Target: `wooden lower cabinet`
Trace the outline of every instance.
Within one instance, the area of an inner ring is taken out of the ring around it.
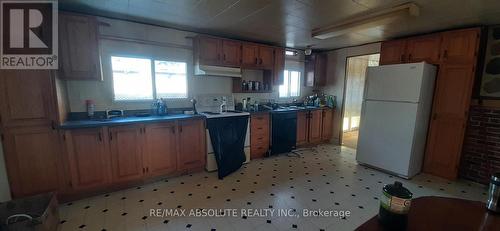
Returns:
[[[3,145],[8,177],[13,198],[16,198],[54,191],[58,191],[63,186],[62,175],[61,151],[58,132],[49,127],[43,126],[37,126],[35,127],[27,127],[6,129],[3,134],[4,138]]]
[[[270,135],[269,125],[270,121],[270,116],[267,112],[266,114],[261,114],[251,115],[250,120],[250,143],[251,147],[250,149],[251,159],[260,158],[265,157],[269,149],[270,141],[269,139]]]
[[[299,146],[304,145],[308,143],[308,129],[309,131],[308,118],[309,112],[307,111],[301,111],[297,112],[297,132],[296,145]]]
[[[333,133],[333,109],[328,108],[322,110],[322,123],[321,140],[326,142],[331,140]]]
[[[179,121],[178,126],[178,130],[179,134],[178,138],[179,150],[177,158],[177,164],[178,170],[184,171],[194,169],[199,169],[204,167],[207,153],[206,152],[206,144],[205,125],[205,121],[201,119],[195,119],[193,120],[185,120]]]
[[[108,144],[104,136],[106,135],[105,128],[90,128],[86,129],[78,129],[65,131],[66,150],[71,182],[71,187],[76,190],[94,188],[108,184],[111,180],[111,169],[109,149]]]
[[[317,143],[321,142],[322,120],[322,110],[311,110],[309,116],[309,143]]]
[[[168,122],[164,123],[147,124],[144,131],[145,131],[144,161],[147,175],[154,176],[166,175],[175,172],[177,169],[177,143],[176,126],[175,122]]]
[[[109,138],[112,168],[113,172],[112,174],[113,182],[120,182],[141,179],[144,173],[142,151],[143,142],[142,131],[143,127],[140,125],[128,125],[124,126],[113,127],[109,128]]]

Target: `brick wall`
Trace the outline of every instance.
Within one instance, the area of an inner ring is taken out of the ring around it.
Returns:
[[[481,106],[471,106],[469,119],[466,131],[462,152],[462,157],[460,167],[460,177],[477,182],[487,184],[489,183],[489,178],[492,172],[500,172],[500,108],[496,108]]]

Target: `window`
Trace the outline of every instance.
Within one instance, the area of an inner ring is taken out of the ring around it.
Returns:
[[[298,71],[286,70],[284,72],[284,84],[279,86],[279,96],[280,98],[291,97],[296,97],[300,96],[300,74],[302,74]]]
[[[136,58],[112,56],[111,61],[113,77],[114,96],[114,100],[120,101],[135,100],[150,100],[162,98],[187,98],[187,79],[186,70],[187,64],[184,62],[177,62],[158,60],[154,60],[146,58]]]

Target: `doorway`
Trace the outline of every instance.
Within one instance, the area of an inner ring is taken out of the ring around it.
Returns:
[[[366,75],[366,69],[370,66],[378,66],[379,62],[380,54],[372,54],[368,55],[347,57],[346,68],[345,90],[343,111],[342,130],[342,145],[346,146],[350,148],[356,149],[357,145],[359,124],[360,122],[361,111]]]

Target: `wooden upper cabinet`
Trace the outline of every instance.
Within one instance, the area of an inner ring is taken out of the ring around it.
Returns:
[[[479,41],[481,30],[480,28],[474,28],[470,29],[458,30],[442,32],[443,40],[441,47],[442,56],[441,60],[443,64],[466,65],[475,64],[477,59],[477,52],[479,45]]]
[[[45,126],[34,126],[28,127],[7,129],[4,134],[4,152],[9,181],[13,197],[16,198],[54,191],[58,191],[63,184],[61,180],[63,176],[61,172],[60,147],[57,131]]]
[[[309,115],[309,142],[312,143],[317,143],[321,141],[322,120],[322,110],[312,110]]]
[[[146,124],[145,129],[145,145],[144,162],[146,167],[146,171],[149,176],[157,176],[169,174],[175,172],[177,169],[177,144],[176,127],[175,122],[167,122],[165,123]]]
[[[454,179],[457,177],[463,139],[466,126],[474,76],[473,71],[473,65],[464,66],[446,65],[441,65],[437,79],[436,89],[434,95],[433,107],[429,130],[425,156],[424,171],[434,175],[450,179]]]
[[[332,138],[333,132],[333,109],[327,108],[322,110],[322,129],[321,136],[323,141],[328,141]]]
[[[111,181],[111,166],[110,161],[109,148],[103,128],[91,128],[89,129],[81,129],[69,130],[65,132],[66,149],[72,185],[72,189],[83,189],[96,187],[105,185]]]
[[[259,65],[261,68],[270,70],[273,69],[274,65],[274,49],[273,47],[263,46],[259,46]]]
[[[51,71],[41,70],[0,70],[0,106],[1,126],[7,127],[26,126],[34,126],[39,125],[54,126],[55,117],[55,102],[53,98],[53,92]]]
[[[142,136],[142,125],[128,125],[109,128],[109,133],[110,147],[112,166],[112,172],[113,182],[119,182],[139,179],[144,175],[142,152],[143,137]]]
[[[242,53],[241,51],[242,56],[242,60],[241,65],[244,67],[254,67],[258,66],[259,62],[259,46],[255,44],[249,43],[243,43],[242,46]]]
[[[285,49],[281,48],[275,48],[274,51],[274,60],[273,79],[273,85],[277,85],[277,86],[285,84],[284,83],[284,79],[285,61]]]
[[[204,120],[198,119],[191,120],[182,120],[178,122],[179,142],[178,140],[179,150],[177,160],[179,170],[186,170],[202,168],[205,164],[206,154],[206,144],[205,127]]]
[[[200,65],[216,65],[220,64],[221,54],[221,40],[217,38],[200,36],[196,38],[196,53],[198,57],[198,61]]]
[[[306,56],[305,65],[305,78],[304,85],[309,87],[318,86],[324,86],[326,83],[326,78],[327,58],[326,54],[313,54],[309,56]]]
[[[406,51],[407,55],[407,59],[406,61],[411,63],[416,62],[420,62],[424,61],[431,64],[438,64],[440,60],[440,52],[441,34],[433,34],[429,35],[421,36],[409,38],[407,41],[407,46]]]
[[[406,44],[406,40],[404,39],[400,39],[398,40],[385,41],[381,43],[380,60],[380,65],[384,65],[393,64],[403,63],[406,61],[405,56]]]
[[[241,65],[241,42],[234,41],[228,40],[222,40],[222,62],[224,65],[237,67]]]
[[[102,80],[101,65],[99,53],[98,30],[98,23],[96,18],[92,16],[69,14],[63,13],[65,14],[60,14],[59,27],[60,52],[61,56],[60,61],[62,64],[62,73],[61,78],[79,80]]]
[[[297,130],[296,145],[298,146],[302,145],[307,144],[308,140],[308,111],[300,111],[298,112],[297,113]]]

